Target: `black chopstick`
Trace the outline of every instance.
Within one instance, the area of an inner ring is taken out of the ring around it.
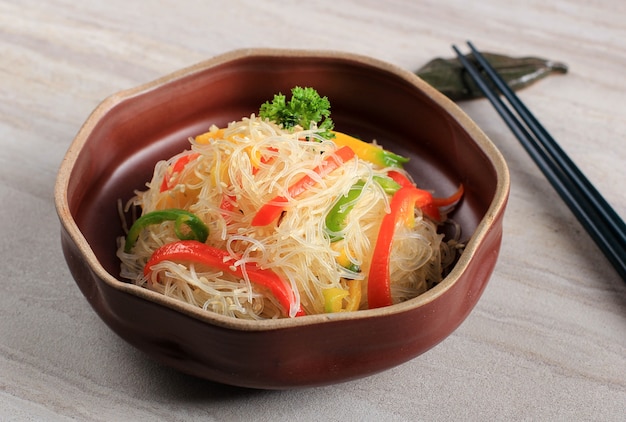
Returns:
[[[547,131],[502,79],[489,63],[472,44],[468,42],[472,54],[491,81],[486,80],[481,72],[460,52],[456,46],[452,47],[467,71],[509,127],[549,181],[622,278],[626,282],[626,224],[565,153]],[[516,112],[517,117],[501,99],[498,91],[505,96],[509,104]],[[518,120],[517,115],[523,120],[524,124]],[[495,84],[495,89],[489,83]]]

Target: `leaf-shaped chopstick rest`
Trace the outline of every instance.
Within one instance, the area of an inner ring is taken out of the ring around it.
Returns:
[[[441,58],[435,58],[415,72],[420,77],[454,101],[467,100],[482,97],[482,92],[467,73],[458,58],[445,59]],[[533,57],[525,57],[517,58],[491,53],[482,53],[487,60],[499,73],[513,90],[519,90],[553,73],[567,73],[567,67],[564,63]],[[467,58],[476,64],[475,60],[472,55],[468,53]]]

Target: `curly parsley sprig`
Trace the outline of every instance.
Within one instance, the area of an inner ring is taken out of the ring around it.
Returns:
[[[287,102],[286,96],[281,93],[274,95],[272,102],[267,101],[260,106],[259,116],[282,125],[284,129],[291,129],[297,125],[305,129],[309,129],[312,122],[316,123],[321,135],[329,140],[335,136],[331,131],[334,127],[334,123],[330,117],[330,103],[327,97],[321,97],[315,89],[308,87],[301,87],[297,86],[291,89],[292,98]]]

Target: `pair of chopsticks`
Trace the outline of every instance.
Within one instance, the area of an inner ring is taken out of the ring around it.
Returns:
[[[541,124],[526,107],[513,91],[470,41],[468,45],[482,72],[453,45],[452,47],[464,67],[475,82],[494,107],[551,184],[598,246],[622,278],[626,282],[626,224],[578,168]],[[500,94],[506,98],[508,106],[502,101]],[[509,107],[514,109],[515,113]]]

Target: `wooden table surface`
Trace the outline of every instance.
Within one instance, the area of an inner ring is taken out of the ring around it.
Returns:
[[[61,253],[58,222],[53,202],[53,188],[60,161],[78,129],[96,105],[109,95],[230,50],[247,47],[331,49],[369,55],[414,71],[435,56],[451,57],[453,43],[462,46],[468,38],[482,50],[517,56],[533,55],[566,62],[570,70],[567,75],[548,77],[519,94],[619,213],[626,217],[625,171],[626,155],[626,3],[613,0],[503,2],[499,0],[359,1],[198,0],[180,1],[63,0],[33,1],[0,0],[0,249],[3,259],[0,274],[0,420],[185,421],[189,420],[346,421],[377,420],[581,420],[614,421],[626,419],[626,287],[485,100],[459,103],[501,150],[510,167],[512,186],[500,259],[484,295],[466,321],[451,336],[425,354],[389,371],[356,381],[324,387],[289,391],[250,391],[195,379],[153,363],[110,331],[87,304],[71,277]]]

